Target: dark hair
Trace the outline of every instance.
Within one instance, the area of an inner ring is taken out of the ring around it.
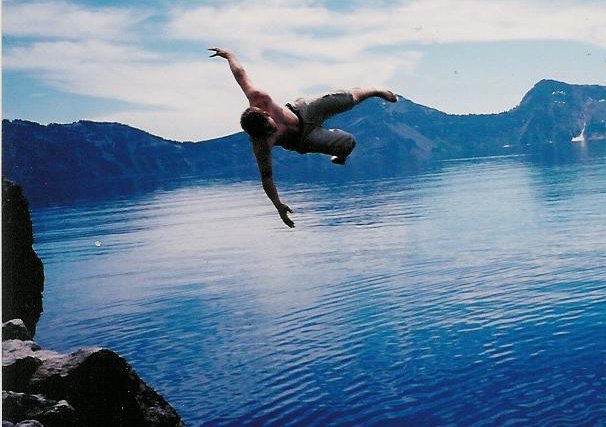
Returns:
[[[275,130],[270,124],[265,114],[259,109],[255,107],[249,107],[242,113],[240,121],[242,129],[252,137],[265,137],[273,133]]]

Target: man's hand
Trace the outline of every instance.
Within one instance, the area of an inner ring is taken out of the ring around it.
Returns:
[[[287,212],[293,213],[293,211],[285,204],[280,204],[277,208],[280,216],[282,220],[285,224],[291,228],[295,227],[294,223],[288,216]]]
[[[207,49],[210,51],[214,51],[215,53],[209,56],[212,57],[219,56],[223,58],[228,59],[230,55],[232,55],[234,54],[230,51],[225,49],[219,48],[211,48]]]

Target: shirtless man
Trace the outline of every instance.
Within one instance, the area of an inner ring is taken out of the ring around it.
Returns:
[[[290,227],[294,227],[294,223],[287,215],[293,211],[281,201],[273,181],[271,149],[276,145],[302,154],[309,153],[321,153],[331,155],[331,162],[343,165],[355,146],[354,136],[339,129],[325,129],[321,126],[325,120],[339,113],[347,111],[359,103],[371,97],[379,97],[391,102],[396,102],[397,98],[391,91],[359,88],[329,94],[314,100],[297,99],[294,103],[281,106],[275,103],[269,95],[251,82],[242,66],[231,51],[219,48],[211,48],[212,57],[218,56],[227,59],[232,73],[251,105],[242,113],[240,122],[242,127],[249,135],[260,173],[263,189],[276,208],[283,222]]]

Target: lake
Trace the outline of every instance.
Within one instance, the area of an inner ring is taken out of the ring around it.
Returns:
[[[606,156],[600,154],[558,164],[520,156],[446,161],[418,171],[374,172],[370,177],[291,179],[277,182],[283,201],[292,207],[296,229],[285,228],[256,180],[189,179],[149,193],[33,209],[35,248],[45,265],[44,313],[37,328],[37,342],[51,349],[70,351],[82,346],[107,346],[124,356],[146,382],[166,397],[189,425],[366,425],[386,426],[455,425],[597,425],[606,419]]]

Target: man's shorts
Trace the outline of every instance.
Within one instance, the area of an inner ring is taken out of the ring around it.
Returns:
[[[350,133],[337,129],[324,129],[322,126],[325,120],[337,114],[350,110],[355,104],[353,96],[350,92],[342,91],[325,95],[313,100],[298,99],[292,104],[286,104],[299,118],[300,140],[295,149],[301,153],[319,153],[344,157],[350,154],[355,145],[355,139]]]

